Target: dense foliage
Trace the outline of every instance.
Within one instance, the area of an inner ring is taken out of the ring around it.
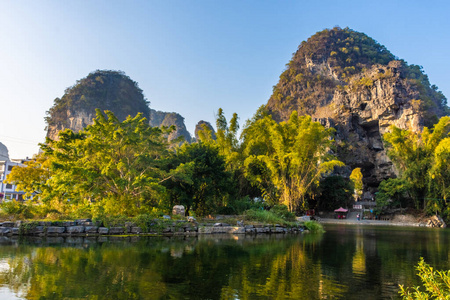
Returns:
[[[279,201],[287,206],[290,211],[304,210],[308,208],[307,198],[311,195],[318,184],[322,176],[333,171],[334,167],[343,165],[343,163],[337,160],[329,152],[332,140],[333,129],[326,129],[320,124],[312,121],[309,116],[299,116],[294,111],[287,122],[277,123],[268,115],[255,116],[253,122],[248,124],[244,131],[245,141],[244,147],[245,159],[245,172],[250,181],[259,187],[264,197],[275,203]]]
[[[387,204],[391,206],[402,205],[407,205],[408,199],[413,202],[416,208],[424,209],[429,212],[441,213],[448,218],[450,215],[450,208],[447,202],[450,196],[450,191],[448,184],[450,177],[450,170],[448,166],[450,155],[450,117],[442,117],[436,125],[431,129],[425,127],[422,132],[414,132],[407,130],[402,130],[394,126],[391,127],[391,132],[385,134],[383,137],[388,147],[388,155],[396,165],[400,173],[399,179],[390,179],[380,185],[380,191],[377,196],[377,201],[381,207]]]
[[[167,148],[162,137],[163,131],[156,127],[150,127],[146,119],[139,114],[134,117],[129,117],[121,123],[112,112],[107,111],[105,116],[97,109],[97,116],[92,125],[77,133],[67,129],[59,133],[59,140],[47,139],[47,143],[41,147],[43,151],[36,160],[27,163],[28,167],[15,168],[8,178],[10,182],[18,183],[19,187],[23,186],[26,191],[36,191],[39,201],[65,213],[69,210],[82,210],[88,207],[93,214],[119,214],[134,215],[140,212],[146,212],[158,206],[165,189],[159,183],[172,175],[162,170],[161,165],[167,153]],[[28,176],[30,172],[41,180],[29,180]]]
[[[277,123],[261,109],[246,125],[241,140],[237,136],[239,126],[237,114],[228,123],[222,110],[218,111],[216,140],[212,138],[212,132],[206,128],[199,132],[199,141],[170,148],[164,137],[174,128],[168,129],[150,126],[146,118],[139,114],[121,121],[110,111],[103,113],[98,109],[93,124],[76,133],[69,129],[60,132],[57,140],[48,139],[41,147],[43,151],[23,167],[15,167],[6,180],[31,195],[38,206],[29,206],[29,211],[17,203],[4,208],[21,215],[34,213],[43,217],[85,217],[104,218],[111,215],[137,216],[143,214],[168,213],[173,205],[180,204],[184,205],[188,214],[203,216],[211,214],[238,214],[255,207],[272,208],[273,212],[281,218],[291,222],[293,211],[303,211],[309,208],[307,198],[313,198],[321,179],[335,167],[342,164],[329,153],[332,142],[333,130],[325,128],[308,117],[300,117],[294,112],[288,122]]]
[[[340,176],[329,176],[321,180],[320,185],[320,194],[316,197],[317,203],[317,208],[321,211],[333,211],[340,207],[349,207],[354,199],[352,199],[353,185],[352,187],[351,181]]]
[[[418,275],[421,279],[424,290],[419,286],[411,288],[406,288],[401,284],[399,293],[403,298],[404,300],[427,299],[450,299],[450,270],[445,271],[441,271],[435,270],[429,265],[421,258],[416,268],[418,272],[417,276]]]
[[[181,204],[185,206],[187,214],[192,210],[198,215],[208,215],[214,213],[227,206],[230,196],[233,192],[231,178],[231,174],[226,171],[225,158],[220,155],[217,147],[211,144],[205,143],[201,142],[190,144],[183,144],[173,156],[172,160],[168,166],[170,167],[181,166],[186,166],[185,180],[181,180],[172,178],[163,184],[167,189],[167,191],[171,205]]]

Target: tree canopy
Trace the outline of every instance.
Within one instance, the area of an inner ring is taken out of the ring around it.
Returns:
[[[269,115],[260,118],[256,118],[253,124],[249,124],[245,133],[247,140],[245,146],[246,157],[245,164],[247,174],[252,181],[259,186],[265,196],[274,197],[280,196],[280,202],[286,205],[291,211],[308,209],[307,197],[319,183],[322,176],[333,171],[334,167],[343,165],[343,163],[337,160],[329,152],[332,140],[333,129],[325,129],[321,124],[312,121],[310,116],[300,116],[294,111],[287,122],[276,123]]]
[[[416,208],[422,208],[429,211],[442,212],[446,215],[450,212],[447,203],[449,197],[448,180],[450,177],[450,170],[448,167],[448,162],[450,150],[450,117],[446,117],[441,118],[437,124],[431,129],[425,127],[422,132],[414,132],[407,130],[402,130],[394,126],[391,127],[391,132],[385,134],[383,137],[388,147],[388,154],[400,172],[400,177],[403,182],[396,182],[395,186],[400,187],[406,185],[409,194],[415,204]],[[401,188],[398,192],[398,196],[404,195],[405,188]],[[383,198],[385,193],[378,196],[377,199]],[[387,186],[386,182],[382,187]]]
[[[217,115],[217,138],[213,140],[207,128],[201,131],[197,142],[173,147],[168,146],[165,136],[172,128],[151,127],[146,118],[139,114],[121,121],[110,111],[102,112],[98,109],[92,124],[77,133],[69,129],[59,132],[58,140],[47,138],[46,143],[41,145],[42,152],[23,167],[14,168],[7,180],[34,197],[34,199],[50,210],[65,214],[85,214],[89,216],[116,215],[134,216],[145,213],[168,212],[173,205],[184,204],[187,212],[200,216],[216,213],[238,213],[253,206],[251,198],[261,196],[269,207],[284,203],[292,212],[308,209],[308,199],[319,193],[317,188],[324,176],[343,164],[331,155],[333,129],[327,129],[307,116],[299,117],[295,111],[289,120],[278,124],[261,108],[252,120],[247,122],[242,134],[238,139],[238,117],[236,113],[228,123],[221,108]]]
[[[76,134],[70,128],[60,132],[58,141],[47,138],[46,144],[42,145],[42,152],[36,160],[27,163],[28,167],[14,168],[7,180],[12,183],[16,183],[26,191],[38,191],[37,198],[44,203],[57,202],[62,206],[69,204],[75,206],[90,202],[108,213],[132,215],[158,206],[164,187],[159,183],[172,175],[162,170],[161,166],[167,153],[167,148],[160,128],[149,126],[146,118],[139,114],[134,117],[129,117],[121,123],[112,112],[108,111],[104,114],[97,110],[97,114],[92,124]],[[27,179],[29,173],[35,174],[32,180]]]

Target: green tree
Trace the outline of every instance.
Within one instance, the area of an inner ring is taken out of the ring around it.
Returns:
[[[272,195],[279,194],[281,198],[281,203],[287,205],[290,211],[307,208],[307,197],[318,184],[323,175],[332,171],[336,165],[342,167],[343,163],[335,159],[328,151],[332,141],[333,129],[325,129],[321,124],[312,121],[310,116],[300,116],[294,111],[287,122],[276,123],[270,116],[265,116],[256,120],[246,131],[245,151],[247,155],[245,162],[247,173],[250,179],[261,188],[266,195]]]
[[[48,188],[47,181],[50,177],[51,173],[49,169],[50,164],[50,160],[41,153],[33,157],[33,159],[24,163],[24,166],[15,166],[12,170],[8,175],[5,182],[16,185],[17,190],[25,192],[25,197],[30,197],[34,195],[38,198],[40,193],[46,193]]]
[[[387,208],[403,207],[407,207],[409,204],[409,199],[411,198],[409,194],[410,187],[408,181],[402,178],[395,178],[393,179],[388,179],[381,182],[379,186],[378,191],[376,194],[376,199],[377,209],[380,211]]]
[[[321,180],[319,188],[320,194],[317,198],[317,206],[320,210],[331,211],[342,206],[343,207],[347,207],[352,197],[352,185],[349,180],[344,178],[341,176],[329,176]]]
[[[239,118],[237,114],[234,113],[229,123],[227,121],[221,108],[217,112],[216,122],[217,130],[215,143],[219,149],[219,153],[226,159],[226,169],[232,173],[233,184],[237,187],[233,197],[242,199],[247,196],[255,197],[260,195],[247,179],[245,175],[244,165],[245,157],[243,150],[242,136],[238,138],[238,131],[240,127],[238,122]],[[205,131],[208,136],[210,134],[206,131]]]
[[[440,184],[447,176],[445,165],[447,154],[448,140],[450,129],[450,117],[442,117],[432,130],[425,127],[422,132],[414,132],[407,130],[402,130],[394,126],[391,127],[391,132],[384,134],[383,137],[387,144],[389,156],[395,164],[400,172],[400,176],[407,181],[410,187],[410,192],[415,204],[416,208],[422,208],[427,209],[432,202],[427,201],[427,198],[445,198],[447,192],[444,185]]]
[[[238,116],[235,112],[229,124],[228,124],[223,112],[222,108],[219,108],[218,113],[216,117],[216,124],[217,128],[215,144],[216,144],[219,150],[219,154],[226,158],[226,162],[227,170],[234,172],[238,170],[242,167],[242,159],[240,145],[237,135],[239,129]]]
[[[360,199],[363,193],[363,176],[361,170],[361,168],[354,168],[350,176],[350,179],[353,185],[354,193],[355,200]]]
[[[239,141],[237,137],[237,133],[239,129],[238,116],[235,112],[228,125],[225,117],[222,108],[219,108],[218,113],[216,119],[217,132],[216,133],[216,141],[219,148],[220,154],[227,158],[227,163],[230,168],[236,167],[233,164],[239,164]]]
[[[421,258],[416,269],[418,271],[418,275],[421,279],[425,291],[421,291],[421,287],[417,286],[412,288],[406,288],[401,284],[399,293],[404,300],[412,300],[416,299],[418,300],[437,299],[441,300],[450,299],[450,270],[445,271],[441,271],[435,270],[429,265]]]
[[[21,174],[13,172],[8,181],[20,184],[27,184],[26,174],[33,172],[40,173],[48,172],[38,184],[28,184],[30,189],[41,190],[38,199],[45,203],[50,203],[58,209],[68,207],[73,210],[79,205],[89,205],[94,204],[109,214],[116,214],[135,215],[141,212],[148,212],[159,206],[164,198],[165,188],[160,183],[175,175],[176,169],[169,173],[161,170],[168,152],[162,129],[150,127],[146,118],[139,114],[134,117],[128,117],[121,123],[112,112],[106,110],[106,116],[98,110],[92,125],[77,133],[68,129],[59,133],[59,140],[47,139],[46,145],[41,145],[45,162],[36,161],[35,165],[40,163],[41,169],[37,172],[34,167],[20,169]]]
[[[207,143],[199,142],[191,144],[183,144],[176,152],[171,162],[171,168],[183,166],[185,177],[174,177],[164,183],[167,188],[171,205],[178,204],[185,205],[187,215],[192,211],[199,216],[207,215],[215,212],[221,207],[227,206],[227,202],[230,192],[234,190],[231,178],[231,174],[226,169],[226,163],[224,157],[220,155],[218,147],[215,144]]]

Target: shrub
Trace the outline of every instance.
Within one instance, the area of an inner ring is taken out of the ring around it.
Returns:
[[[276,205],[271,208],[270,211],[284,220],[291,222],[293,222],[297,219],[295,219],[295,214],[289,211],[287,206],[282,204],[283,205]]]
[[[316,233],[320,233],[324,232],[323,226],[319,223],[315,221],[308,221],[304,222],[304,224],[305,228],[311,232]]]
[[[251,220],[260,222],[265,223],[273,224],[288,225],[288,226],[293,225],[293,222],[288,221],[279,216],[273,212],[265,210],[251,209],[246,211],[245,211],[244,215],[246,220]]]
[[[400,285],[400,289],[399,293],[403,298],[404,300],[423,299],[450,299],[450,270],[444,271],[439,271],[435,270],[427,264],[425,263],[423,258],[421,258],[416,269],[418,271],[418,275],[421,279],[425,291],[421,291],[419,286],[413,287],[411,293],[411,288],[407,288],[405,289],[403,285]]]
[[[114,216],[107,216],[102,220],[105,227],[119,227],[124,226],[125,222],[127,222],[131,221],[131,218],[128,217],[123,215],[118,215]]]
[[[41,219],[61,219],[61,212],[55,209],[50,206],[43,204],[39,205],[37,205],[33,206],[33,210],[34,218],[36,219],[40,218]]]
[[[154,222],[154,219],[155,217],[148,214],[141,214],[139,215],[134,217],[132,220],[135,225],[139,227],[145,232],[147,232]]]
[[[24,203],[13,200],[13,201],[4,202],[0,204],[0,207],[4,216],[12,217],[14,219],[28,219],[33,217],[34,215],[32,211],[32,209],[31,204],[24,204]]]

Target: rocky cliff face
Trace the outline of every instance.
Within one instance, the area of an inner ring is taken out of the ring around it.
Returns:
[[[47,137],[53,139],[57,139],[59,131],[63,130],[68,128],[76,132],[91,124],[95,114],[95,109],[106,110],[110,110],[117,116],[119,120],[123,120],[129,115],[134,116],[138,113],[142,113],[144,117],[148,118],[150,126],[176,126],[176,130],[168,136],[168,140],[172,141],[180,136],[184,136],[185,140],[191,142],[191,137],[185,126],[183,117],[176,113],[168,113],[149,109],[148,102],[144,97],[142,92],[137,83],[133,81],[121,71],[95,71],[79,81],[73,86],[67,89],[62,97],[55,99],[54,104],[47,113],[46,121],[47,123]]]
[[[95,116],[95,109],[106,110],[110,110],[116,115],[119,120],[123,120],[129,115],[134,116],[138,113],[142,113],[145,118],[149,119],[149,111],[148,102],[144,97],[142,92],[137,83],[133,81],[121,71],[102,71],[98,70],[89,74],[87,77],[80,80],[73,86],[67,89],[62,97],[54,99],[54,104],[49,110],[45,119],[47,124],[47,138],[56,139],[59,131],[69,128],[77,132],[90,124]]]
[[[206,126],[207,131],[208,130],[211,131],[211,136],[214,141],[216,138],[215,131],[213,127],[209,122],[202,120],[198,122],[195,128],[195,139],[198,140],[199,140],[199,132],[204,130]]]
[[[312,117],[326,126],[336,128],[336,136],[338,155],[350,168],[362,167],[366,185],[375,187],[384,179],[396,176],[396,171],[386,154],[382,139],[382,135],[389,130],[389,125],[394,125],[400,128],[415,131],[421,130],[424,124],[424,114],[416,99],[419,99],[419,93],[415,86],[405,79],[404,69],[400,61],[393,61],[387,66],[375,65],[370,69],[349,81],[348,85],[335,91],[329,104],[317,108]],[[361,84],[362,80],[368,84]]]
[[[167,112],[157,111],[150,108],[150,126],[154,127],[158,127],[162,126],[169,127],[173,125],[176,127],[176,130],[169,134],[168,139],[170,141],[174,140],[182,136],[183,136],[185,140],[189,143],[191,142],[191,135],[187,130],[184,122],[184,118],[180,114],[172,112]]]
[[[336,132],[337,155],[347,166],[341,173],[348,175],[352,169],[358,167],[362,168],[366,190],[373,191],[381,180],[396,176],[396,170],[387,156],[382,140],[382,135],[389,130],[390,125],[415,131],[421,130],[423,126],[430,126],[437,121],[439,117],[448,113],[445,97],[434,86],[430,86],[428,78],[418,66],[409,66],[403,61],[399,61],[382,46],[363,34],[347,29],[336,28],[317,33],[301,45],[286,69],[280,77],[280,81],[274,88],[274,92],[266,107],[276,121],[286,121],[293,109],[302,114],[308,114],[327,127],[334,127]]]
[[[59,131],[64,130],[68,128],[76,132],[80,131],[88,125],[92,124],[92,121],[95,117],[95,112],[88,112],[84,110],[78,110],[76,111],[69,109],[65,113],[67,119],[63,122],[59,122],[55,124],[49,125],[47,127],[47,137],[48,137],[54,140],[58,138]]]

